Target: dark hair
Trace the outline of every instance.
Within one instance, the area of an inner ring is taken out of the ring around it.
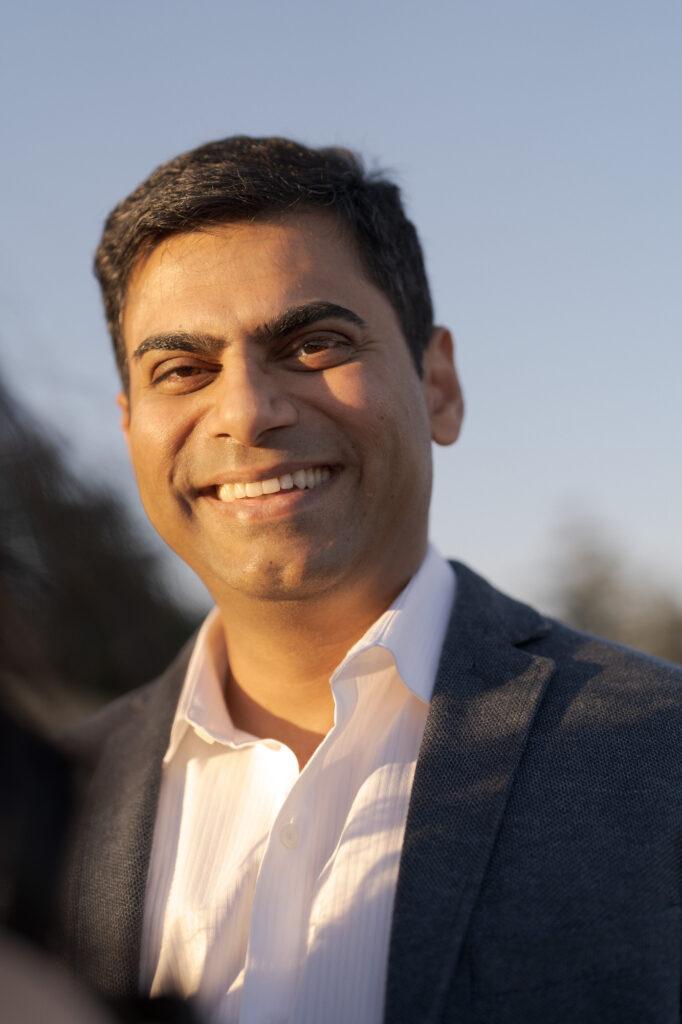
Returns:
[[[161,165],[125,199],[120,202],[107,219],[95,259],[95,272],[102,290],[106,315],[122,379],[127,386],[127,365],[121,323],[128,281],[137,259],[170,235],[198,230],[211,225],[262,218],[279,213],[319,209],[332,211],[352,238],[368,276],[387,296],[397,315],[418,372],[433,325],[433,311],[420,244],[415,229],[403,210],[399,187],[379,174],[366,171],[358,155],[337,147],[312,149],[287,139],[236,136],[202,145]]]

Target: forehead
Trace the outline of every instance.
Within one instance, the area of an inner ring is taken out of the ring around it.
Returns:
[[[367,276],[353,243],[335,216],[317,212],[292,215],[271,220],[218,225],[195,232],[168,237],[138,261],[130,278],[123,318],[123,330],[126,343],[154,330],[181,326],[178,321],[192,318],[192,327],[213,330],[220,320],[222,328],[249,326],[267,319],[289,305],[311,300],[323,300],[354,308],[361,305],[365,311],[391,318],[393,328],[398,326],[391,304]]]

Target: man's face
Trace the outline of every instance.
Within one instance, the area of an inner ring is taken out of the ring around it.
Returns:
[[[263,599],[304,598],[363,581],[370,587],[378,580],[396,592],[417,568],[425,549],[431,478],[430,436],[446,444],[456,437],[461,412],[447,334],[437,331],[426,355],[424,381],[419,379],[392,306],[382,292],[367,279],[351,246],[331,216],[302,214],[275,221],[232,224],[168,238],[137,266],[129,286],[123,325],[130,370],[130,397],[122,397],[123,423],[145,510],[161,536],[200,575],[219,604],[241,594]]]

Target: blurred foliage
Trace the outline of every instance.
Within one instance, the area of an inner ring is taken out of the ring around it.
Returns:
[[[588,520],[575,519],[562,528],[559,546],[558,566],[553,573],[558,582],[553,594],[553,601],[559,617],[575,627],[682,665],[682,602],[644,572],[636,570],[604,528]]]
[[[106,490],[85,485],[69,470],[59,447],[11,396],[0,381],[0,633],[2,702],[42,726],[56,726],[160,673],[198,624],[173,603],[160,581],[156,559],[145,548],[116,498]]]

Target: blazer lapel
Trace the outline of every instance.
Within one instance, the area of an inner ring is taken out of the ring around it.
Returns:
[[[105,995],[137,995],[144,898],[162,766],[179,693],[184,677],[193,640],[157,681],[117,702],[67,736],[64,745],[76,766],[77,781],[84,788],[76,816],[71,849],[62,894],[62,916],[68,956],[83,977]]]
[[[464,566],[457,564],[457,596],[443,651],[414,780],[396,892],[387,981],[385,1024],[439,1021],[442,1003],[458,961],[467,926],[486,868],[526,739],[554,663],[519,649],[516,645],[547,632],[550,627],[536,612],[501,595]]]

